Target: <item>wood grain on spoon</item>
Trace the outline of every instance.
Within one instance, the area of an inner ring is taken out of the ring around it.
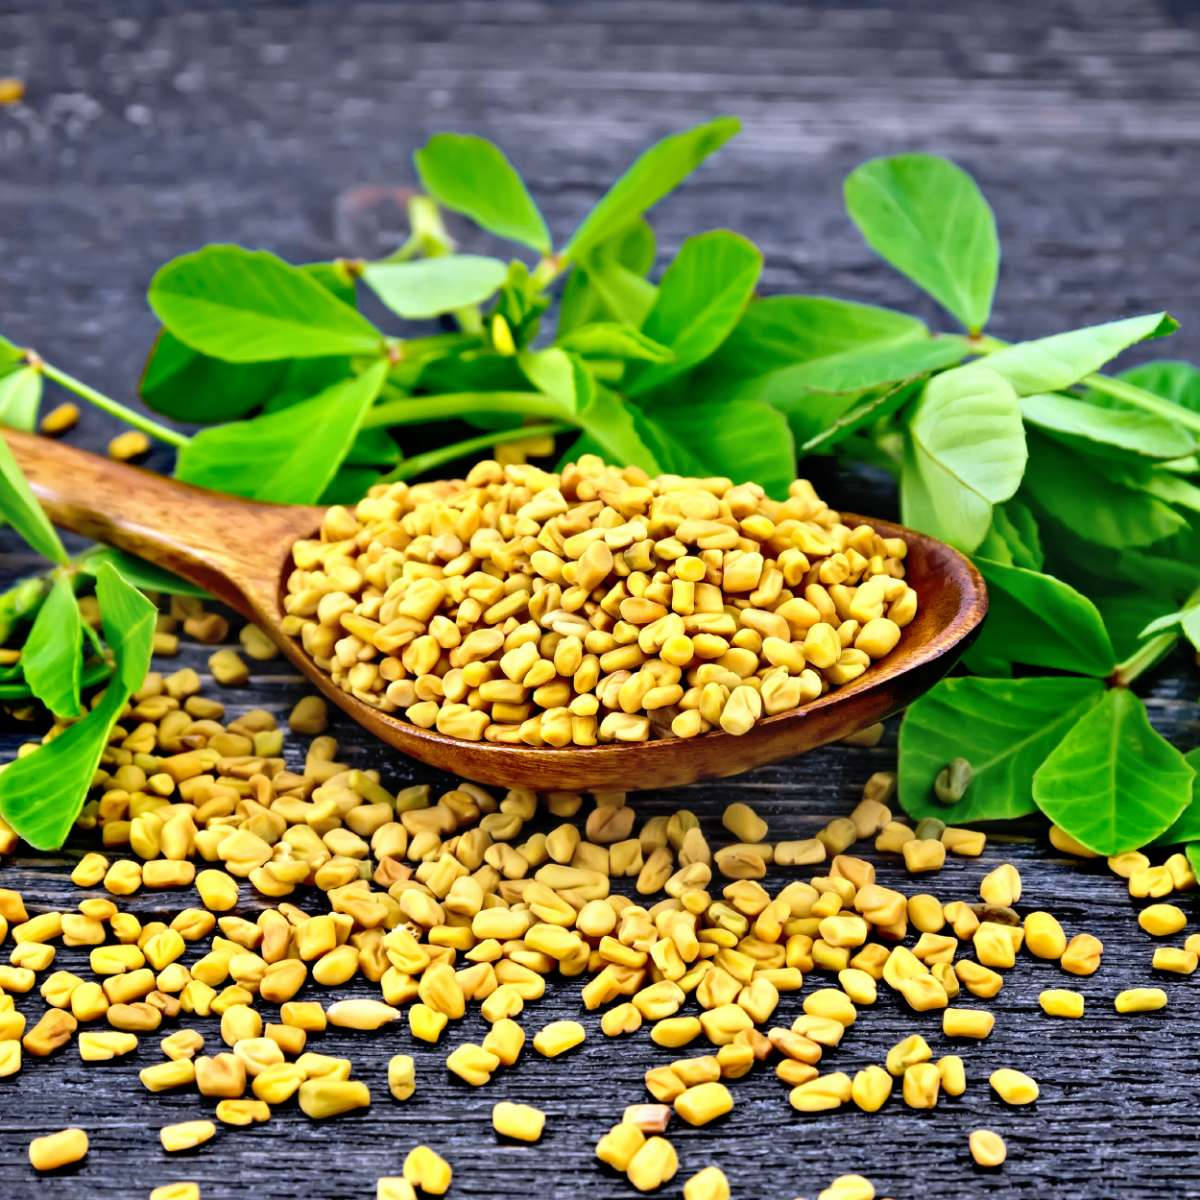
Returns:
[[[901,536],[908,542],[907,580],[919,595],[918,615],[905,629],[898,647],[857,679],[806,706],[761,720],[743,737],[715,731],[695,738],[559,749],[470,742],[422,729],[368,706],[339,688],[281,628],[283,585],[295,539],[314,535],[324,510],[318,507],[263,504],[200,489],[31,435],[6,430],[5,437],[54,523],[137,555],[194,582],[267,631],[295,666],[354,720],[387,743],[420,760],[465,778],[502,786],[525,786],[541,790],[640,789],[673,786],[730,775],[839,740],[903,708],[949,670],[979,629],[988,605],[981,576],[963,555],[936,540],[888,522],[843,513],[847,522],[871,524],[882,536]]]

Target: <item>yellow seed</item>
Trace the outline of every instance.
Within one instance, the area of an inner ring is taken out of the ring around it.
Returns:
[[[1103,943],[1092,935],[1084,933],[1076,935],[1070,939],[1060,961],[1063,970],[1078,976],[1090,976],[1099,969],[1103,951]]]
[[[1179,974],[1190,975],[1196,971],[1200,959],[1195,951],[1183,948],[1163,946],[1155,947],[1152,963],[1153,969]]]
[[[874,1200],[876,1192],[872,1183],[861,1175],[845,1175],[839,1177],[819,1193],[817,1200]]]
[[[406,1100],[412,1096],[415,1090],[415,1064],[412,1056],[405,1054],[396,1054],[389,1060],[388,1069],[388,1082],[389,1090],[394,1098],[401,1101]]]
[[[645,1135],[637,1125],[626,1122],[621,1122],[610,1129],[598,1142],[595,1150],[596,1158],[622,1172],[626,1171],[635,1154],[646,1143]]]
[[[1011,1068],[1002,1068],[993,1071],[989,1079],[990,1086],[1007,1105],[1018,1106],[1030,1104],[1037,1100],[1040,1092],[1038,1084],[1031,1076]]]
[[[40,432],[47,436],[57,436],[71,429],[78,421],[80,413],[79,408],[72,402],[63,402],[44,415],[39,426]]]
[[[984,1039],[988,1037],[992,1031],[995,1021],[994,1014],[987,1011],[957,1008],[946,1008],[943,1013],[943,1033],[946,1037]]]
[[[22,1067],[22,1047],[20,1041],[13,1039],[0,1040],[0,1078],[7,1078],[19,1073]]]
[[[935,1064],[928,1062],[921,1062],[910,1066],[905,1072],[902,1079],[903,1098],[908,1106],[915,1109],[930,1109],[936,1106],[941,1084],[941,1073]]]
[[[525,1142],[535,1142],[540,1139],[545,1125],[545,1113],[538,1109],[529,1105],[503,1101],[494,1105],[492,1112],[492,1121],[494,1130],[502,1136]]]
[[[1003,977],[998,973],[972,960],[966,959],[955,963],[955,974],[964,987],[972,994],[981,998],[993,998],[1003,987]]]
[[[208,666],[214,680],[222,686],[243,686],[249,679],[249,671],[245,663],[235,651],[227,647],[217,651],[209,657]]]
[[[542,1028],[533,1038],[533,1046],[541,1054],[549,1058],[557,1057],[582,1043],[586,1035],[583,1026],[576,1021],[561,1020],[550,1023]]]
[[[886,1071],[877,1065],[872,1065],[857,1072],[852,1081],[851,1099],[862,1111],[873,1113],[882,1108],[891,1094],[893,1086],[893,1077]]]
[[[216,1107],[215,1114],[218,1120],[223,1124],[239,1127],[243,1127],[266,1122],[270,1119],[271,1113],[270,1107],[263,1100],[238,1099],[222,1099]]]
[[[376,1200],[417,1200],[416,1194],[411,1184],[401,1177],[397,1176],[379,1177],[376,1184]]]
[[[205,907],[213,912],[226,912],[237,906],[239,889],[237,882],[225,872],[217,869],[207,869],[199,872],[195,880],[195,886]]]
[[[892,1075],[898,1077],[903,1075],[909,1067],[915,1064],[929,1061],[932,1057],[932,1051],[925,1039],[920,1034],[913,1034],[894,1045],[889,1051],[886,1058],[887,1071]]]
[[[1021,897],[1022,883],[1018,870],[1010,863],[1003,863],[985,876],[980,885],[980,895],[984,902],[994,907],[1003,908],[1011,907],[1017,903]]]
[[[698,1018],[689,1016],[685,1017],[666,1018],[655,1023],[650,1034],[652,1041],[661,1046],[672,1048],[679,1048],[688,1044],[702,1033],[702,1025]]]
[[[80,1058],[84,1061],[110,1061],[115,1058],[123,1056],[137,1049],[139,1040],[134,1033],[114,1031],[84,1031],[79,1034],[78,1047]]]
[[[403,1168],[403,1177],[407,1182],[429,1194],[439,1196],[444,1195],[449,1188],[452,1180],[452,1169],[449,1163],[428,1146],[418,1145],[409,1152],[404,1161]]]
[[[409,1010],[409,1026],[413,1037],[431,1043],[437,1043],[449,1019],[445,1013],[436,1011],[425,1004],[418,1003],[411,1006]]]
[[[984,1168],[996,1168],[1003,1164],[1007,1155],[1007,1147],[1002,1138],[993,1131],[985,1129],[976,1129],[970,1133],[968,1140],[970,1154],[977,1165]]]
[[[445,1064],[449,1071],[473,1086],[482,1086],[490,1080],[492,1073],[500,1066],[500,1060],[481,1046],[470,1042],[458,1046],[446,1057]]]
[[[149,1091],[155,1093],[192,1084],[195,1079],[195,1064],[189,1059],[169,1060],[146,1067],[138,1075],[144,1087]]]
[[[1028,914],[1024,920],[1025,946],[1035,957],[1048,960],[1057,960],[1061,958],[1066,948],[1067,940],[1061,925],[1051,914],[1039,911]]]
[[[160,1141],[164,1150],[171,1153],[192,1149],[212,1139],[216,1133],[216,1126],[211,1120],[193,1120],[165,1126],[160,1129]]]
[[[1085,1001],[1082,994],[1068,989],[1046,989],[1039,994],[1039,1004],[1046,1015],[1065,1018],[1079,1018],[1083,1017]]]
[[[903,843],[901,850],[906,870],[911,874],[939,871],[945,863],[946,848],[940,840],[914,838]]]
[[[89,1140],[86,1132],[78,1128],[69,1128],[56,1133],[36,1138],[31,1141],[28,1148],[29,1161],[36,1171],[51,1171],[81,1160],[88,1154]]]
[[[77,1027],[77,1021],[71,1014],[59,1009],[48,1009],[38,1021],[23,1037],[22,1044],[26,1052],[37,1057],[46,1057],[69,1042]]]
[[[833,1072],[794,1087],[789,1094],[789,1103],[800,1112],[816,1112],[836,1109],[849,1100],[852,1095],[852,1082],[849,1076],[841,1072]]]
[[[631,1184],[639,1191],[646,1192],[655,1190],[674,1177],[678,1169],[678,1160],[673,1145],[660,1135],[646,1140],[634,1154],[628,1165],[626,1173]]]
[[[334,1002],[326,1010],[326,1015],[329,1025],[358,1030],[375,1030],[401,1018],[402,1014],[400,1010],[383,1002],[370,999],[351,999]]]
[[[340,1115],[355,1109],[369,1107],[371,1100],[367,1085],[359,1081],[321,1078],[303,1082],[299,1089],[299,1107],[309,1118],[319,1120]]]
[[[1117,1012],[1124,1014],[1156,1011],[1166,1007],[1168,1000],[1166,992],[1160,988],[1148,987],[1139,987],[1124,990],[1115,997],[1114,1005]]]
[[[150,1192],[149,1200],[201,1200],[201,1192],[198,1184],[188,1181],[180,1181],[161,1185]]]
[[[483,1049],[497,1058],[502,1065],[511,1066],[517,1062],[524,1045],[526,1036],[523,1028],[510,1018],[503,1018],[492,1025],[483,1041]]]
[[[149,453],[151,446],[150,440],[146,434],[136,430],[129,430],[112,438],[108,445],[107,451],[110,458],[119,461],[128,461],[142,457]]]
[[[1151,904],[1141,911],[1138,916],[1138,923],[1143,930],[1154,937],[1170,936],[1183,930],[1187,923],[1186,915],[1179,907],[1169,904]]]
[[[706,1082],[687,1089],[676,1098],[674,1105],[676,1113],[691,1125],[704,1125],[732,1110],[733,1098],[727,1088],[719,1082]]]
[[[298,1064],[283,1062],[266,1066],[254,1076],[251,1086],[255,1096],[259,1099],[273,1106],[283,1104],[294,1095],[306,1081],[306,1073]]]
[[[727,1178],[718,1167],[711,1165],[702,1169],[686,1181],[683,1188],[683,1200],[730,1200],[731,1190]]]
[[[939,1059],[936,1064],[940,1077],[942,1090],[948,1095],[954,1097],[961,1096],[965,1092],[967,1084],[965,1070],[965,1066],[961,1057],[957,1055],[947,1055]]]

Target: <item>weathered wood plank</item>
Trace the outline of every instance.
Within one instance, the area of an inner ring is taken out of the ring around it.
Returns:
[[[656,214],[664,255],[692,230],[729,224],[765,245],[768,287],[816,290],[938,314],[870,255],[840,210],[839,179],[866,156],[914,146],[952,154],[978,174],[998,212],[1005,253],[995,332],[1021,336],[1168,305],[1186,322],[1170,354],[1197,356],[1194,247],[1200,234],[1200,78],[1194,69],[1200,29],[1191,8],[1150,3],[912,6],[626,0],[616,3],[262,3],[141,1],[103,14],[85,0],[40,4],[0,4],[4,69],[29,81],[28,104],[0,112],[0,251],[7,268],[0,329],[119,395],[131,394],[154,325],[141,299],[148,276],[163,259],[214,238],[268,246],[299,259],[379,251],[399,233],[355,214],[338,196],[360,182],[410,183],[409,150],[436,128],[468,128],[499,139],[523,169],[560,234],[647,138],[723,110],[743,116],[747,133]],[[971,898],[984,870],[1010,856],[1026,875],[1026,900],[1102,937],[1109,951],[1102,973],[1082,983],[1090,1008],[1083,1023],[1050,1023],[1036,1010],[1037,991],[1064,978],[1051,966],[1023,963],[996,1001],[997,1033],[966,1052],[971,1089],[932,1113],[798,1117],[770,1073],[737,1084],[737,1109],[720,1126],[678,1132],[683,1177],[710,1161],[726,1167],[739,1197],[812,1196],[841,1170],[860,1170],[897,1198],[926,1194],[1032,1196],[1200,1195],[1197,1029],[1200,995],[1192,979],[1170,984],[1171,1008],[1148,1018],[1116,1018],[1110,996],[1148,978],[1150,948],[1118,879],[1060,860],[1031,823],[1025,840],[994,842],[982,863],[954,863],[930,885],[946,898]],[[352,1053],[377,1100],[369,1113],[316,1127],[295,1112],[170,1163],[156,1144],[157,1126],[202,1112],[195,1096],[147,1096],[135,1073],[157,1054],[150,1038],[132,1062],[86,1069],[70,1051],[0,1083],[0,1191],[9,1200],[48,1196],[140,1197],[168,1178],[199,1178],[207,1200],[254,1191],[265,1198],[367,1196],[418,1139],[441,1145],[456,1168],[455,1196],[630,1197],[629,1186],[593,1165],[593,1142],[640,1091],[644,1063],[672,1058],[639,1035],[636,1047],[606,1042],[588,1016],[589,1042],[566,1063],[529,1058],[481,1093],[448,1080],[438,1050],[418,1048],[418,1094],[402,1106],[386,1096],[386,1057],[413,1046],[406,1032],[323,1037],[319,1049]],[[892,764],[894,731],[879,749],[832,748],[740,779],[637,800],[646,815],[687,804],[715,837],[724,803],[743,795],[770,819],[773,836],[804,836],[852,804],[869,772]],[[878,1060],[894,1039],[919,1028],[943,1051],[936,1024],[884,1001],[858,1023],[829,1062],[847,1070]],[[1156,672],[1151,708],[1157,726],[1185,747],[1200,743],[1194,672],[1182,655]],[[24,1163],[27,1138],[74,1121],[93,1131],[92,1158],[71,1178],[38,1183]],[[73,903],[68,855],[5,863],[0,878],[43,906]],[[487,1119],[492,1102],[505,1097],[540,1103],[551,1115],[541,1150],[496,1145]],[[1002,1110],[984,1083],[998,1064],[1029,1068],[1044,1085],[1035,1113]],[[1011,1158],[1000,1176],[985,1179],[968,1164],[964,1138],[980,1124],[1008,1138]],[[283,668],[270,667],[229,701],[284,712],[300,691]],[[341,726],[338,731],[356,764],[378,766],[393,787],[422,771]],[[526,1026],[579,1013],[577,985],[566,983],[528,1013]],[[169,913],[181,897],[138,897],[132,906],[146,919]],[[77,440],[98,447],[113,426],[89,412]],[[833,475],[821,483],[842,502],[861,494]],[[206,651],[189,646],[180,660],[202,667]],[[13,552],[2,565],[10,578],[26,561]],[[799,1011],[799,996],[781,1004],[781,1023]],[[477,1038],[482,1025],[472,1017],[456,1036]],[[63,951],[60,966],[83,963],[82,951]],[[906,886],[893,861],[880,878]]]

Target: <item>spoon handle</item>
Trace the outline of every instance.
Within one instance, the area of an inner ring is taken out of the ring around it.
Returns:
[[[141,557],[204,588],[247,617],[277,619],[280,570],[286,549],[296,537],[310,535],[319,525],[322,509],[266,504],[205,490],[33,435],[5,429],[3,435],[52,523]]]

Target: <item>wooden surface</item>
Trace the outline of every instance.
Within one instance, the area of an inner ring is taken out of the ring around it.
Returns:
[[[767,717],[741,738],[718,731],[694,740],[662,738],[646,743],[597,745],[589,749],[513,746],[448,737],[367,705],[338,686],[282,628],[284,582],[290,570],[292,543],[315,532],[322,509],[250,502],[197,488],[45,438],[10,431],[5,435],[13,454],[52,521],[64,528],[102,541],[176,572],[222,599],[267,631],[295,667],[367,732],[421,762],[487,785],[554,790],[623,790],[633,778],[641,789],[670,787],[733,775],[843,739],[900,711],[950,669],[979,630],[987,605],[984,583],[970,560],[938,540],[887,522],[874,521],[881,537],[905,537],[907,581],[920,597],[920,609],[896,648],[870,671],[804,707]],[[842,518],[853,528],[864,518],[845,512]]]
[[[215,238],[266,246],[298,260],[389,249],[399,229],[357,184],[410,184],[409,151],[432,130],[455,127],[497,137],[524,170],[554,229],[563,234],[617,169],[651,137],[723,110],[741,114],[748,131],[655,216],[665,253],[695,229],[728,224],[767,249],[767,285],[914,307],[932,320],[933,308],[870,256],[840,211],[840,178],[864,156],[912,147],[952,154],[977,174],[997,210],[1005,256],[994,333],[1010,338],[1167,306],[1185,323],[1168,352],[1200,358],[1196,249],[1200,241],[1200,24],[1191,4],[1147,0],[993,4],[763,3],[734,5],[671,0],[556,5],[509,0],[465,4],[95,3],[91,0],[0,0],[0,70],[28,80],[28,103],[0,112],[0,330],[116,395],[130,394],[154,327],[142,300],[149,275],[165,258]],[[944,898],[971,898],[983,870],[1010,856],[1026,876],[1025,900],[1103,938],[1108,951],[1102,973],[1082,984],[1090,1010],[1083,1023],[1051,1022],[1036,1010],[1037,991],[1065,979],[1051,966],[1023,962],[994,1003],[998,1027],[988,1043],[964,1050],[971,1084],[964,1098],[918,1114],[893,1101],[881,1115],[798,1116],[769,1072],[736,1084],[735,1112],[708,1130],[673,1130],[684,1177],[711,1161],[726,1167],[738,1198],[812,1198],[836,1173],[861,1170],[888,1196],[1200,1197],[1200,979],[1170,982],[1171,1008],[1154,1016],[1116,1018],[1110,996],[1149,977],[1150,947],[1120,880],[1058,859],[1032,824],[1027,842],[993,843],[982,863],[953,862],[932,884]],[[647,1041],[607,1042],[588,1016],[589,1041],[567,1061],[528,1060],[480,1093],[447,1079],[438,1050],[418,1049],[418,1094],[403,1106],[386,1097],[385,1058],[411,1046],[407,1033],[326,1036],[318,1048],[351,1052],[377,1098],[369,1113],[315,1126],[294,1112],[252,1131],[222,1131],[218,1142],[171,1163],[156,1145],[159,1125],[202,1114],[196,1096],[149,1097],[135,1080],[154,1043],[127,1064],[82,1067],[73,1051],[0,1083],[0,1197],[138,1198],[169,1178],[201,1179],[206,1200],[365,1199],[419,1139],[439,1144],[455,1167],[453,1196],[626,1198],[635,1193],[592,1160],[594,1140],[640,1092],[643,1065],[672,1057]],[[876,750],[835,747],[737,779],[638,799],[646,816],[686,804],[715,836],[722,807],[736,795],[756,804],[778,838],[805,836],[852,805],[870,771],[892,765],[894,730]],[[911,1015],[886,998],[851,1030],[829,1063],[852,1071],[918,1028],[941,1050],[936,1019]],[[1152,719],[1185,750],[1198,743],[1195,670],[1180,655],[1150,680]],[[78,1174],[38,1182],[24,1162],[27,1139],[75,1121],[90,1128],[93,1154]],[[487,1120],[492,1102],[508,1096],[540,1103],[550,1116],[540,1149],[497,1145]],[[10,861],[0,875],[41,907],[69,903],[77,895],[62,882],[68,858]],[[984,1082],[997,1065],[1027,1068],[1042,1081],[1042,1100],[1028,1113],[1002,1109]],[[287,669],[270,663],[229,704],[285,710],[303,690]],[[392,787],[427,774],[342,725],[355,764],[379,767]],[[1003,1132],[1011,1151],[1002,1173],[985,1177],[968,1164],[965,1134],[980,1125]],[[887,503],[820,469],[815,477],[835,502],[885,515]],[[525,1022],[578,1015],[578,984],[562,985]],[[90,412],[75,440],[97,447],[114,427]],[[133,907],[146,918],[180,906],[172,897],[140,897]],[[188,647],[179,661],[202,667],[207,653]],[[779,1017],[790,1021],[801,997],[788,996]],[[907,886],[892,860],[881,880]],[[27,564],[10,552],[5,574]],[[479,1035],[474,1017],[458,1033]]]

